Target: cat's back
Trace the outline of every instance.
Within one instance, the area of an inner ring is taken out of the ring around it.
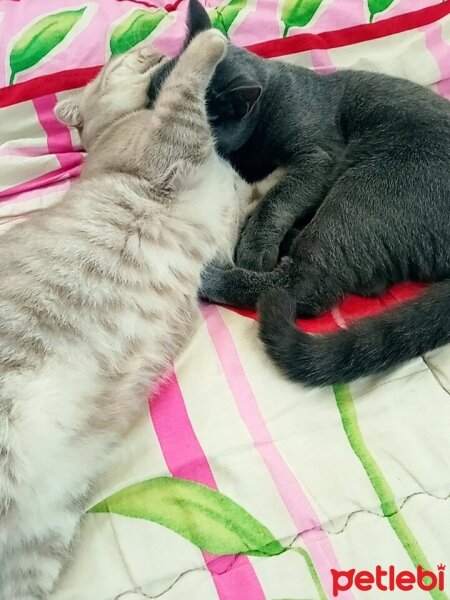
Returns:
[[[76,184],[59,205],[31,217],[27,222],[21,223],[0,237],[0,259],[4,267],[0,284],[0,376],[13,372],[36,371],[49,361],[71,355],[73,368],[80,364],[80,357],[89,356],[94,364],[101,354],[106,361],[127,352],[127,341],[146,335],[157,346],[170,331],[171,305],[177,311],[182,290],[174,272],[185,269],[183,283],[185,292],[195,298],[197,274],[201,267],[200,258],[190,272],[186,267],[184,250],[193,242],[194,233],[184,231],[184,237],[177,238],[176,227],[170,228],[163,215],[149,210],[151,201],[120,177],[113,183],[99,178]],[[153,334],[148,330],[153,323]]]
[[[140,177],[124,174],[105,174],[83,179],[73,187],[59,205],[35,215],[0,237],[0,259],[5,266],[0,281],[0,375],[19,370],[35,370],[56,357],[72,356],[72,367],[78,372],[79,357],[90,356],[92,364],[120,363],[132,351],[147,357],[149,364],[158,364],[185,335],[196,309],[196,300],[202,267],[213,258],[217,251],[229,245],[230,226],[237,218],[236,175],[228,163],[215,156],[193,178],[190,184],[172,197],[152,199],[152,191]]]
[[[353,132],[358,134],[373,130],[382,138],[403,141],[403,143],[421,144],[425,146],[433,142],[450,150],[450,103],[432,91],[409,80],[382,74],[360,71],[345,70],[329,76],[331,80],[339,81],[343,92],[337,115],[349,134]]]

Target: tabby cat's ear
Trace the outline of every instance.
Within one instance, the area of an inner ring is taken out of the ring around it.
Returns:
[[[78,98],[77,96],[71,96],[67,98],[58,102],[55,107],[54,113],[58,120],[67,125],[73,127],[79,127],[82,125],[82,121],[79,109]]]
[[[190,0],[188,9],[187,24],[188,29],[187,36],[184,43],[184,48],[188,47],[187,46],[194,37],[201,32],[206,30],[211,29],[212,25],[205,9],[199,0]]]
[[[240,85],[234,85],[233,87],[222,92],[215,97],[213,112],[218,118],[228,118],[241,119],[251,112],[256,103],[260,97],[262,92],[262,87],[254,82],[247,82]]]

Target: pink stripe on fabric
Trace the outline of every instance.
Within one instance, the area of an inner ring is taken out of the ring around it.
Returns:
[[[294,523],[306,546],[325,589],[331,599],[332,589],[331,568],[340,570],[333,548],[313,508],[289,467],[285,462],[272,438],[244,370],[231,335],[217,307],[213,305],[205,305],[202,310],[210,336],[217,352],[223,371],[243,421],[253,439],[255,447],[262,458]],[[349,592],[339,594],[342,600],[354,600],[353,595]]]
[[[58,193],[62,194],[70,188],[70,180],[71,179],[53,183],[45,186],[42,189],[38,188],[37,189],[33,188],[26,191],[15,194],[11,194],[8,198],[3,201],[6,205],[10,202],[14,202],[14,204],[29,203],[36,199],[36,197],[45,198],[46,196]]]
[[[47,136],[48,153],[54,154],[59,162],[62,168],[70,168],[73,163],[73,157],[74,149],[70,133],[68,128],[57,120],[54,114],[54,108],[57,102],[56,94],[49,94],[33,100],[33,104],[39,121]]]
[[[447,96],[449,92],[448,80],[450,73],[449,60],[448,60],[450,48],[446,41],[442,38],[442,24],[437,22],[430,25],[418,28],[424,35],[426,48],[431,54],[435,60],[440,72],[440,81],[436,84],[436,88],[439,93],[444,96]]]
[[[0,201],[13,201],[16,199],[20,199],[20,194],[27,191],[34,190],[48,186],[56,182],[63,181],[78,176],[81,171],[82,165],[77,157],[70,168],[59,168],[24,182],[0,191]]]
[[[149,411],[157,437],[167,465],[173,476],[197,482],[217,490],[217,486],[214,476],[193,429],[175,373],[172,373],[169,379],[163,384],[155,397],[149,399]],[[220,600],[265,600],[265,596],[255,572],[251,564],[246,556],[227,556],[217,557],[206,552],[202,552],[206,564],[212,576]]]
[[[13,147],[8,146],[4,145],[6,146],[0,147],[0,156],[15,156],[30,157],[45,156],[48,154],[48,150],[47,146]]]
[[[47,147],[44,154],[53,153],[62,167],[46,173],[0,191],[0,200],[13,202],[20,199],[20,194],[48,186],[56,182],[76,177],[80,174],[83,161],[82,152],[74,149],[69,130],[55,118],[53,110],[57,100],[55,94],[51,94],[32,100],[39,121],[47,136]],[[36,156],[39,149],[14,149],[13,153],[31,156]],[[10,154],[9,149],[5,148],[2,153]]]
[[[435,91],[440,94],[445,98],[450,101],[450,77],[439,82],[437,83],[435,87]]]
[[[315,71],[321,74],[325,74],[334,72],[336,70],[331,58],[329,51],[325,49],[321,49],[317,50],[311,50],[310,53],[312,66]]]

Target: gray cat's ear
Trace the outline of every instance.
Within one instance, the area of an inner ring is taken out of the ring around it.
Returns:
[[[241,119],[250,113],[260,97],[262,92],[262,87],[254,82],[248,82],[248,84],[238,85],[224,91],[215,97],[213,111],[214,115],[220,119],[234,118],[235,119]]]
[[[55,107],[54,111],[55,115],[60,122],[69,126],[75,127],[79,127],[82,125],[82,121],[79,109],[78,96],[74,95],[69,97],[58,102]]]
[[[187,36],[185,40],[183,48],[186,48],[187,46],[194,37],[201,32],[212,28],[212,25],[208,15],[205,9],[202,5],[199,0],[190,0],[188,9],[187,24],[188,29]]]

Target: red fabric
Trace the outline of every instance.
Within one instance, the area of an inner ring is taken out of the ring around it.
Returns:
[[[328,49],[355,44],[406,31],[421,27],[438,20],[450,13],[450,1],[446,1],[427,8],[382,20],[371,24],[365,24],[334,31],[324,32],[318,35],[303,33],[290,37],[252,45],[247,48],[258,55],[267,58],[273,58],[315,49]],[[83,86],[96,76],[101,66],[86,68],[82,68],[64,71],[36,78],[4,88],[0,90],[0,107],[8,106],[48,94],[55,93]]]
[[[303,33],[285,38],[252,45],[247,49],[264,58],[274,58],[316,49],[329,49],[347,46],[400,33],[424,26],[439,20],[450,13],[450,2],[446,1],[442,3],[416,11],[382,20],[369,24],[364,24],[333,31],[329,31],[318,34]]]
[[[347,325],[359,319],[380,313],[393,306],[401,302],[409,300],[420,294],[427,286],[427,284],[419,283],[409,283],[395,284],[387,293],[377,298],[365,298],[357,296],[350,296],[344,299],[338,308],[339,320],[341,320]],[[298,319],[297,324],[301,329],[309,333],[325,333],[335,331],[341,328],[336,319],[336,310],[329,311],[318,317],[307,319]],[[226,307],[233,311],[249,318],[257,319],[256,311],[244,309],[239,309],[232,307]]]
[[[0,108],[16,104],[47,95],[81,87],[85,85],[95,77],[101,68],[101,66],[96,67],[82,68],[58,72],[50,75],[46,75],[9,86],[0,90]]]

